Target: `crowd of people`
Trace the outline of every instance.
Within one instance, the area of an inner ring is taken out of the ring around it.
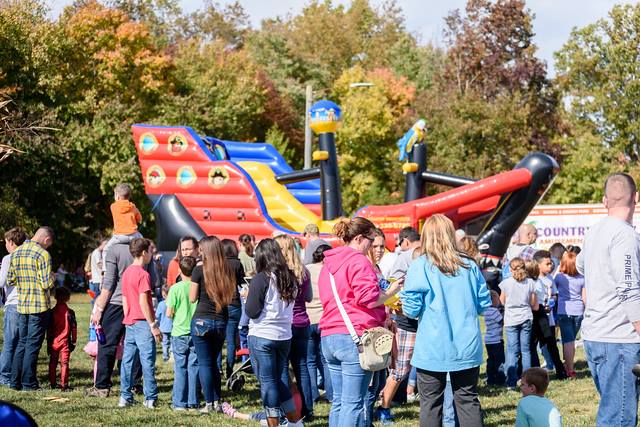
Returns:
[[[274,426],[298,426],[313,419],[315,402],[324,399],[331,403],[329,426],[393,425],[392,403],[400,389],[408,401],[420,401],[420,426],[479,426],[483,424],[478,385],[486,347],[486,384],[522,392],[516,415],[516,426],[562,425],[560,411],[545,396],[551,370],[558,381],[575,378],[574,357],[579,334],[600,399],[597,426],[631,426],[637,423],[638,383],[631,369],[640,362],[640,245],[631,221],[637,199],[636,183],[626,174],[614,174],[606,180],[604,202],[609,214],[588,231],[582,249],[555,244],[548,250],[535,250],[536,228],[529,224],[521,225],[504,257],[500,273],[480,269],[481,257],[473,239],[458,231],[445,215],[435,214],[425,220],[421,232],[409,226],[399,231],[396,250],[387,252],[385,234],[366,218],[339,219],[332,231],[344,243],[334,248],[322,239],[313,223],[304,229],[305,249],[293,236],[282,234],[256,242],[248,233],[233,239],[181,237],[175,256],[163,270],[152,241],[141,236],[136,227],[141,218],[126,184],[117,185],[113,207],[114,234],[90,255],[92,303],[91,325],[97,340],[94,382],[84,395],[101,398],[110,396],[115,363],[120,358],[119,408],[136,404],[134,393],[142,394],[144,408],[157,408],[156,353],[160,342],[164,361],[173,360],[174,377],[171,407],[176,411],[198,410]],[[4,343],[0,360],[0,383],[16,390],[32,391],[40,388],[36,375],[38,355],[46,337],[51,387],[69,390],[69,358],[77,343],[77,324],[74,311],[67,305],[71,294],[65,286],[56,286],[48,249],[56,237],[49,227],[40,227],[30,239],[19,226],[4,233],[8,255],[1,261],[0,288],[4,289]],[[252,369],[258,381],[263,410],[246,415],[224,400],[223,379],[232,377],[238,349],[248,349]],[[559,350],[555,329],[559,328],[561,339]],[[483,338],[481,317],[486,324]]]

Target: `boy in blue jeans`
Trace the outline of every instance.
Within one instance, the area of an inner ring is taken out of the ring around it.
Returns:
[[[170,359],[171,345],[172,319],[166,315],[166,307],[167,309],[166,301],[168,294],[168,288],[165,284],[162,288],[162,296],[163,300],[158,303],[155,314],[156,318],[159,323],[159,327],[162,334],[162,343],[163,361],[166,362]]]
[[[135,382],[135,376],[133,370],[134,359],[138,354],[142,366],[143,380],[144,406],[149,409],[155,409],[158,395],[158,388],[155,376],[156,348],[156,341],[160,341],[162,336],[156,320],[152,302],[150,274],[143,268],[151,261],[152,254],[150,250],[152,242],[148,239],[142,238],[136,238],[131,241],[129,248],[131,254],[134,259],[132,264],[125,270],[122,276],[122,295],[124,318],[122,322],[126,327],[125,341],[121,369],[121,394],[118,407],[126,407],[134,404],[132,389]]]
[[[189,299],[189,292],[191,284],[191,275],[196,263],[196,259],[190,256],[184,256],[179,263],[182,280],[170,287],[166,301],[166,315],[174,320],[171,333],[173,345],[174,364],[173,409],[177,411],[183,411],[190,408],[198,408],[199,404],[197,395],[198,365],[194,344],[191,337],[191,321],[198,303],[191,303]]]

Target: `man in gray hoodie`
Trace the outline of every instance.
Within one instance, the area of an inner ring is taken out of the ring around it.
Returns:
[[[128,236],[118,236],[116,241],[110,248],[104,261],[106,268],[102,283],[100,296],[95,301],[91,319],[92,325],[101,325],[106,339],[104,344],[98,344],[98,351],[95,385],[85,390],[85,395],[96,397],[108,397],[112,386],[111,377],[115,363],[117,347],[125,331],[125,327],[122,323],[124,316],[124,312],[122,304],[122,274],[134,261],[129,249],[129,245],[133,238]],[[147,267],[147,269],[151,276],[151,282],[155,284],[155,269]]]
[[[636,426],[640,384],[632,372],[634,365],[640,363],[640,240],[631,223],[638,198],[637,187],[632,177],[622,173],[616,173],[609,176],[605,183],[605,194],[603,201],[608,212],[607,216],[590,228],[585,237],[584,247],[577,259],[577,268],[585,277],[586,303],[582,331],[586,356],[596,387],[601,397],[596,422],[596,426]]]

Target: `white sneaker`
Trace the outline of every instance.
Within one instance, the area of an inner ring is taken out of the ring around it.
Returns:
[[[148,409],[156,409],[156,400],[145,400],[143,404],[144,407]]]
[[[129,401],[124,398],[122,396],[119,398],[118,407],[123,408],[131,406],[137,403],[138,402],[133,401]]]
[[[222,413],[222,407],[220,401],[210,403],[206,403],[204,407],[199,410],[200,413]]]
[[[302,421],[300,420],[296,422],[288,422],[287,427],[303,427],[304,425]]]

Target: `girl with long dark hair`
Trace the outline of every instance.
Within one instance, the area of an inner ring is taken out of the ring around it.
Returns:
[[[235,358],[236,344],[236,340],[238,333],[238,328],[242,312],[239,289],[244,283],[245,271],[238,257],[238,249],[235,241],[228,239],[224,239],[221,241],[224,253],[235,280],[234,282],[236,289],[232,302],[228,305],[228,318],[225,337],[227,353],[226,354],[226,378],[229,378],[233,369]],[[221,365],[221,356],[220,354],[218,365]]]
[[[221,351],[224,340],[228,315],[228,308],[236,294],[236,279],[224,255],[223,248],[220,240],[214,236],[203,237],[199,244],[202,256],[202,265],[196,266],[192,274],[192,282],[189,296],[191,303],[198,302],[191,324],[191,331],[198,360],[198,372],[206,403],[205,407],[200,410],[204,413],[215,412],[221,412],[221,377],[217,362],[218,355]]]
[[[300,286],[294,303],[292,325],[292,336],[289,356],[296,380],[301,392],[302,402],[302,415],[307,422],[313,415],[313,403],[312,388],[308,366],[308,354],[307,347],[310,331],[310,320],[306,308],[306,303],[311,302],[313,297],[309,271],[303,264],[297,251],[294,239],[288,235],[281,235],[274,238],[280,247],[288,266],[293,272]]]
[[[251,281],[244,312],[250,317],[249,330],[249,348],[260,384],[260,389],[268,426],[274,427],[279,425],[281,409],[286,413],[288,419],[291,423],[298,422],[294,402],[288,384],[285,383],[292,332],[291,328],[292,324],[294,302],[298,292],[299,286],[294,273],[290,270],[278,244],[272,239],[264,239],[256,247],[256,274]]]
[[[243,266],[246,275],[250,277],[254,275],[256,271],[255,258],[254,259],[255,254],[254,239],[252,235],[246,234],[239,235],[240,249],[238,257]]]

